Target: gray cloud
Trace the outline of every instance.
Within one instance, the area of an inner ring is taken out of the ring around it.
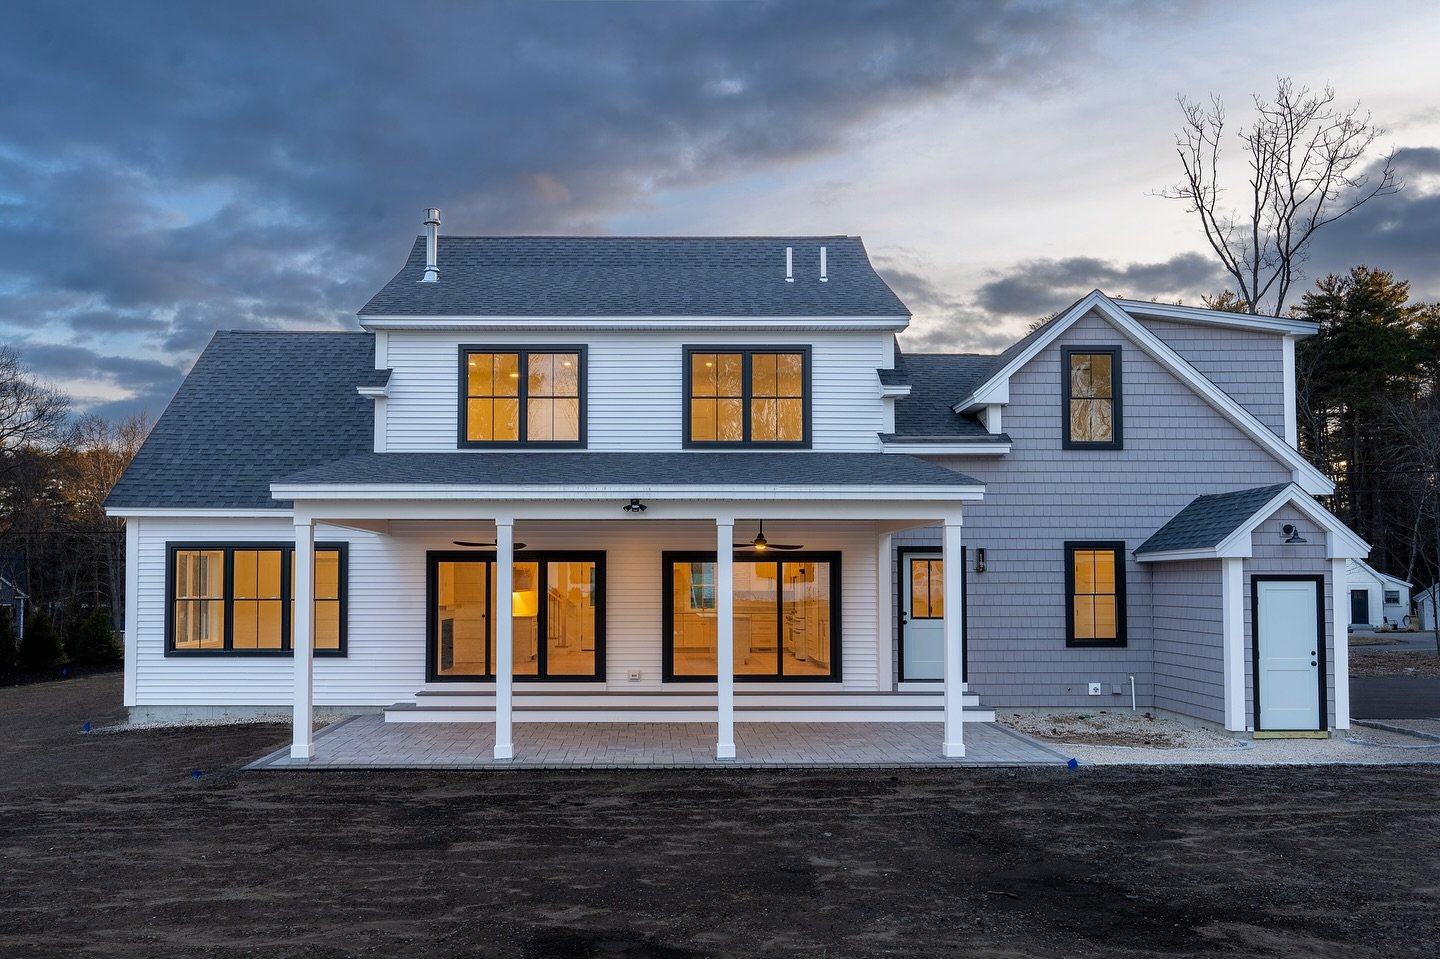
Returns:
[[[1055,312],[1097,288],[1112,296],[1189,302],[1197,305],[1203,295],[1218,293],[1225,285],[1225,276],[1217,261],[1192,253],[1185,253],[1161,262],[1120,264],[1089,257],[1073,257],[1061,259],[1038,259],[1022,262],[1007,272],[981,285],[977,292],[978,305],[997,314],[1032,319]]]
[[[260,2],[237,5],[151,2],[101,3],[13,4],[0,35],[0,89],[25,93],[0,98],[0,329],[36,332],[177,367],[190,359],[216,327],[331,327],[353,325],[353,312],[398,268],[422,207],[438,203],[456,232],[604,232],[608,217],[644,204],[659,190],[693,188],[836,152],[885,111],[963,92],[990,99],[1061,82],[1115,14],[1104,7],[987,2],[863,2],[828,5],[822,16],[808,3],[624,4],[443,3]],[[153,400],[165,377],[137,369],[135,387]],[[28,358],[57,371],[65,354],[78,366],[90,358],[54,352]]]

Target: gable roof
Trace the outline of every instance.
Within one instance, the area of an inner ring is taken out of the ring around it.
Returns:
[[[374,335],[362,332],[217,331],[106,501],[107,510],[164,508],[199,509],[288,509],[290,504],[272,500],[269,482],[288,473],[373,448],[373,401],[358,394],[357,385],[376,380]]]
[[[1292,505],[1325,532],[1327,537],[1327,555],[1332,558],[1362,558],[1369,553],[1370,546],[1296,484],[1287,483],[1198,496],[1133,551],[1138,561],[1175,561],[1247,557],[1251,555],[1251,533],[1284,505]]]
[[[666,237],[440,236],[438,243],[439,282],[421,284],[426,256],[424,237],[417,237],[404,267],[359,312],[360,317],[573,316],[602,317],[860,317],[909,318],[910,312],[873,268],[860,237]],[[819,249],[826,248],[828,282],[819,281]],[[792,248],[794,282],[785,282],[786,248]]]
[[[1094,290],[1051,321],[1035,330],[1001,354],[983,380],[954,404],[956,412],[967,412],[989,404],[1009,403],[1009,379],[1081,318],[1093,312],[1110,322],[1156,362],[1208,403],[1226,419],[1291,470],[1296,481],[1310,494],[1327,495],[1334,493],[1334,484],[1299,453],[1153,333],[1147,329],[1119,304],[1098,290]]]

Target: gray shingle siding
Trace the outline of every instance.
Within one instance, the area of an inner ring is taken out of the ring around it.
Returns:
[[[425,268],[425,238],[417,237],[404,268],[359,311],[361,316],[672,316],[909,317],[908,309],[874,270],[859,237],[470,237],[441,235],[438,247],[439,283],[419,283]],[[826,247],[828,282],[819,282],[819,247]],[[785,282],[785,248],[793,250],[794,282]]]
[[[368,333],[300,333],[265,331],[220,331],[214,335],[106,502],[109,508],[207,508],[211,509],[288,508],[290,504],[272,500],[268,486],[274,479],[304,468],[373,449],[373,400],[358,395],[356,385],[374,380],[375,339]]]
[[[1150,680],[1154,638],[1152,572],[1144,565],[1127,561],[1128,647],[1117,649],[1072,649],[1065,646],[1064,542],[1074,540],[1123,540],[1131,552],[1199,495],[1290,482],[1290,471],[1101,318],[1086,316],[1012,378],[1004,423],[1016,446],[1003,458],[949,457],[938,459],[987,483],[986,499],[967,508],[964,533],[967,547],[987,547],[987,572],[969,577],[970,687],[996,706],[1094,707],[1098,700],[1086,695],[1085,683],[1128,684],[1128,675],[1136,674],[1140,703],[1154,705],[1156,695]],[[1084,345],[1121,345],[1125,449],[1112,451],[1062,450],[1060,348]]]
[[[1283,338],[1280,334],[1186,324],[1147,317],[1140,321],[1212,382],[1244,407],[1277,435],[1283,438],[1285,420]]]
[[[1224,666],[1221,562],[1215,561],[1162,563],[1151,567],[1154,641],[1154,706],[1217,723],[1224,724]]]

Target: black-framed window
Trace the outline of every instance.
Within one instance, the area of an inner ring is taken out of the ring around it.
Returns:
[[[1123,428],[1121,353],[1120,347],[1071,347],[1062,349],[1063,449],[1123,449]]]
[[[575,345],[530,347],[464,345],[459,349],[458,420],[458,446],[468,448],[506,448],[521,447],[584,448],[586,441],[586,347]]]
[[[686,346],[684,353],[684,447],[718,447],[751,446],[770,448],[809,448],[811,441],[811,350],[804,346],[782,346],[762,349],[712,346]]]
[[[167,543],[166,614],[166,655],[186,656],[227,655],[291,655],[294,624],[294,545],[270,542]],[[314,549],[314,652],[316,656],[346,656],[348,547],[345,543],[316,543]]]
[[[512,675],[516,680],[597,681],[605,676],[605,554],[601,551],[517,551],[513,558],[511,599],[512,627]],[[427,553],[427,681],[493,681],[495,674],[496,566],[494,552],[474,551],[432,551]]]
[[[1123,647],[1127,644],[1125,578],[1126,548],[1124,542],[1068,542],[1064,544],[1065,563],[1066,625],[1067,647]]]
[[[835,681],[841,679],[841,555],[837,552],[788,552],[782,555],[745,552],[735,554],[733,568],[734,640],[733,672],[737,681]],[[716,679],[718,640],[717,632],[714,552],[666,552],[662,556],[663,596],[663,628],[662,675],[666,682],[709,681]]]

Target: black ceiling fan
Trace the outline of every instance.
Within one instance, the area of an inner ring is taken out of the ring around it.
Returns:
[[[488,549],[492,550],[496,549],[497,544],[492,542],[486,543],[456,540],[451,542],[455,545],[465,547]],[[522,550],[526,548],[527,544],[516,542],[512,544],[513,550]]]
[[[763,534],[763,519],[759,524],[759,530],[756,537],[748,543],[735,544],[735,550],[752,550],[758,552],[763,552],[769,550],[778,550],[787,551],[803,549],[803,545],[793,544],[781,544],[769,542]]]

